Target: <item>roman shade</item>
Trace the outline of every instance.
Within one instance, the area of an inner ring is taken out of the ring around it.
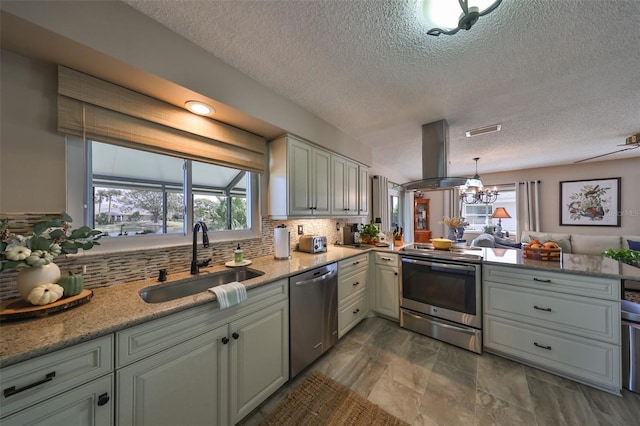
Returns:
[[[266,142],[264,138],[205,117],[195,115],[183,109],[117,85],[60,65],[58,69],[58,129],[60,133],[173,156],[254,172],[264,173],[266,165]]]

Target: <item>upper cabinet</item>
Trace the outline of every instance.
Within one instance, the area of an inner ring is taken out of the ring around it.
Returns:
[[[332,202],[331,207],[331,213],[335,216],[359,216],[358,202],[359,182],[359,165],[352,161],[343,157],[332,154],[331,158],[332,162],[333,191],[331,197]]]
[[[276,219],[284,219],[292,217],[338,217],[365,215],[369,212],[360,208],[361,199],[359,179],[362,174],[361,169],[362,165],[298,139],[289,134],[270,142],[268,195],[269,217]]]

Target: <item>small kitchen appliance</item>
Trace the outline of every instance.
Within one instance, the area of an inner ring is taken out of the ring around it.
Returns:
[[[283,224],[274,229],[274,256],[276,260],[284,260],[289,259],[290,255],[290,232],[288,228]]]
[[[312,253],[318,253],[327,251],[327,240],[326,236],[308,235],[302,235],[299,240],[299,251],[303,252]]]

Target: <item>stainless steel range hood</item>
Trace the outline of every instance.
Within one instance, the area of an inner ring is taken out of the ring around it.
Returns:
[[[466,184],[467,178],[448,176],[448,165],[449,131],[447,120],[441,120],[436,122],[425,124],[422,127],[422,173],[423,179],[410,182],[400,185],[405,190],[442,190],[462,186]]]

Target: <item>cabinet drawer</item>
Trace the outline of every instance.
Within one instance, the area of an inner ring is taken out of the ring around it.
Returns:
[[[548,290],[588,297],[593,297],[612,300],[620,300],[620,280],[567,273],[552,272],[527,268],[509,267],[503,267],[486,264],[483,268],[483,280],[544,290]]]
[[[512,356],[558,373],[596,386],[617,393],[620,388],[620,361],[621,357],[620,346],[591,340],[509,320],[486,315],[484,323],[484,346],[486,350]]]
[[[2,392],[0,396],[0,404],[2,417],[77,386],[109,373],[113,370],[113,335],[109,335],[67,348],[2,369]]]
[[[597,339],[616,344],[620,344],[620,302],[556,293],[488,282],[484,286],[484,313],[507,318],[578,335],[589,338]]]
[[[365,293],[348,302],[343,306],[339,308],[338,327],[339,331],[338,336],[340,338],[348,331],[360,322],[367,314],[367,298]]]
[[[369,252],[364,254],[360,255],[339,261],[338,264],[338,272],[340,276],[349,274],[359,269],[366,269],[368,265]]]
[[[398,268],[399,262],[399,256],[396,254],[381,252],[374,252],[375,263],[379,265],[389,265],[393,267]]]
[[[366,269],[344,276],[341,275],[338,280],[338,298],[339,304],[347,297],[365,289],[367,285],[367,270]]]

